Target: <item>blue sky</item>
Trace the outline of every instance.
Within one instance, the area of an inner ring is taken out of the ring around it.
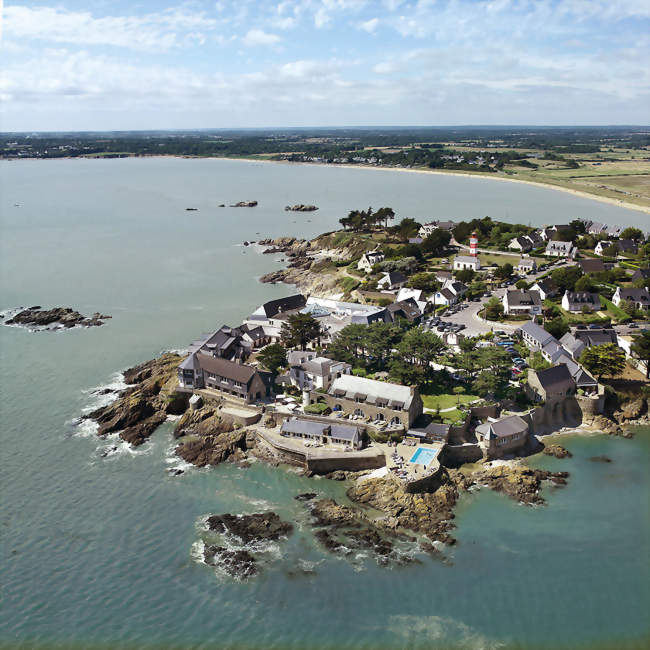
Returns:
[[[192,0],[185,2],[142,0],[61,0],[18,2],[4,0],[0,57],[0,130],[74,130],[359,125],[554,124],[650,124],[650,0]]]

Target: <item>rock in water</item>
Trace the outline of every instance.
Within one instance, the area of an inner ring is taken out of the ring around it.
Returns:
[[[543,453],[546,455],[553,456],[557,458],[568,458],[572,457],[572,453],[563,447],[559,445],[551,445],[544,448]]]
[[[542,482],[548,480],[557,485],[565,485],[569,474],[565,472],[555,472],[519,466],[511,466],[501,465],[476,473],[472,477],[476,483],[483,484],[498,492],[502,492],[512,498],[527,504],[545,504],[544,500],[539,494]]]
[[[246,544],[257,541],[276,540],[293,532],[293,524],[282,521],[276,513],[271,512],[246,515],[233,515],[228,513],[221,515],[213,515],[207,518],[208,528],[212,531],[234,535]]]
[[[42,310],[38,305],[19,312],[10,319],[6,321],[5,325],[19,325],[27,327],[45,328],[49,325],[56,325],[68,329],[77,326],[91,327],[104,325],[104,320],[112,317],[95,312],[90,318],[84,316],[80,313],[70,308],[57,307],[49,310]]]

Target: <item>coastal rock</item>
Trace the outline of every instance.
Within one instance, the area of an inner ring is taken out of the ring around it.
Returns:
[[[7,325],[19,325],[27,327],[41,328],[45,328],[50,325],[55,325],[67,329],[74,327],[91,327],[104,325],[104,320],[112,317],[96,312],[90,317],[86,317],[71,308],[58,307],[47,310],[42,310],[39,305],[20,311],[4,323]]]
[[[476,473],[471,478],[478,484],[485,485],[498,492],[502,492],[510,497],[526,504],[545,504],[544,500],[539,494],[543,481],[550,481],[557,485],[565,485],[569,474],[565,472],[553,472],[516,465],[500,465]]]
[[[143,444],[161,423],[165,421],[168,413],[182,411],[188,407],[188,395],[175,393],[177,366],[183,358],[177,354],[167,353],[159,357],[124,371],[124,379],[130,386],[120,394],[117,400],[90,413],[82,418],[95,420],[99,424],[98,435],[102,436],[119,431],[122,439],[136,446]]]
[[[245,549],[232,550],[218,545],[205,545],[203,555],[204,562],[209,565],[220,568],[233,578],[244,579],[255,577],[259,572],[255,556]]]
[[[245,544],[262,541],[277,540],[282,536],[289,536],[293,531],[293,524],[283,521],[275,512],[267,512],[247,515],[233,515],[229,513],[209,516],[206,523],[210,531],[232,535],[236,537]]]
[[[318,207],[314,205],[297,204],[292,206],[287,205],[284,209],[286,211],[309,212],[318,210]]]
[[[389,516],[382,524],[386,527],[400,528],[423,533],[433,540],[451,544],[455,542],[448,532],[453,526],[450,521],[454,517],[453,510],[458,498],[459,488],[466,487],[467,481],[463,475],[458,472],[441,468],[436,490],[430,492],[418,493],[406,493],[403,482],[393,477],[369,479],[356,483],[346,492],[352,501],[377,509],[385,513]]]
[[[240,201],[236,203],[231,205],[230,207],[254,207],[258,205],[258,201],[254,200],[250,201]]]
[[[592,462],[603,463],[610,463],[612,462],[610,458],[600,455],[602,456],[594,456],[587,459]]]
[[[599,431],[611,435],[622,435],[623,431],[620,425],[615,421],[603,415],[596,415],[593,419],[587,422],[588,428],[593,431]]]
[[[318,496],[316,493],[308,492],[307,493],[303,493],[298,495],[294,497],[295,500],[302,501],[309,501],[314,499]]]
[[[635,420],[640,418],[646,411],[646,399],[640,398],[627,403],[623,408],[621,414],[622,420]]]
[[[572,453],[563,447],[559,445],[551,445],[544,448],[543,453],[546,455],[553,456],[557,458],[568,458],[572,457]]]
[[[244,459],[240,452],[246,450],[246,430],[234,430],[233,431],[216,435],[207,435],[185,440],[176,447],[175,453],[184,460],[199,467],[210,465],[216,465],[228,459],[235,461]]]

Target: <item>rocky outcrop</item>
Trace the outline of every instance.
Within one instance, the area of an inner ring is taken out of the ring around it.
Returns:
[[[623,406],[619,416],[619,421],[621,422],[640,419],[647,411],[647,404],[645,398],[639,398],[629,402]]]
[[[406,492],[403,482],[393,477],[369,479],[357,483],[350,488],[347,493],[351,501],[372,507],[385,513],[387,517],[383,520],[382,526],[396,530],[405,529],[426,534],[430,539],[452,544],[456,541],[448,533],[453,527],[450,521],[454,517],[453,510],[458,498],[459,491],[468,485],[467,479],[457,471],[441,468],[437,489],[431,492],[417,493]]]
[[[292,206],[287,205],[284,209],[285,211],[308,212],[319,210],[317,206],[308,204],[296,204]]]
[[[254,207],[258,205],[258,201],[254,200],[250,200],[252,201],[240,201],[234,204],[231,204],[230,207]]]
[[[193,437],[180,443],[175,449],[175,453],[185,461],[199,467],[218,464],[226,460],[241,461],[245,459],[244,452],[247,448],[246,441],[246,431],[241,429],[214,435],[208,435],[197,437]]]
[[[206,564],[217,567],[232,577],[242,579],[253,577],[259,573],[259,564],[260,544],[265,542],[274,541],[289,535],[293,532],[293,524],[282,521],[276,513],[267,512],[248,515],[233,515],[228,513],[221,515],[213,515],[207,518],[206,524],[210,532],[226,536],[229,542],[228,547],[215,544],[205,544],[203,551],[203,559]]]
[[[602,432],[611,435],[624,435],[624,432],[620,424],[604,415],[596,415],[591,418],[586,418],[583,422],[583,428],[593,431]]]
[[[263,239],[258,241],[258,245],[265,247],[264,254],[268,254],[287,253],[289,257],[297,254],[306,253],[310,248],[310,243],[306,240],[293,237],[280,237],[275,239]]]
[[[518,501],[527,504],[545,504],[544,500],[539,493],[543,482],[550,481],[557,485],[565,485],[569,474],[565,472],[553,472],[516,465],[499,465],[473,474],[471,478],[474,483],[487,486],[496,491],[501,492]]]
[[[5,321],[5,325],[18,325],[31,328],[46,329],[69,329],[75,327],[93,327],[103,325],[105,320],[109,319],[112,317],[96,312],[90,317],[86,317],[71,308],[58,307],[44,311],[40,306],[34,306],[20,311],[9,319]]]
[[[557,458],[568,458],[572,457],[572,453],[563,447],[559,445],[551,445],[544,447],[543,452],[546,455],[553,456]]]
[[[119,431],[122,439],[136,446],[143,444],[168,415],[182,413],[188,406],[188,395],[175,393],[177,368],[183,357],[176,354],[168,353],[127,370],[123,374],[126,383],[133,384],[121,392],[115,401],[86,415],[83,419],[93,419],[99,424],[98,435],[102,436]]]

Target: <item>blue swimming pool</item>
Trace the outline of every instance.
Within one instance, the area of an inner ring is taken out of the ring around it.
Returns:
[[[418,447],[409,462],[412,463],[422,464],[426,467],[434,460],[435,460],[438,454],[438,450]]]

